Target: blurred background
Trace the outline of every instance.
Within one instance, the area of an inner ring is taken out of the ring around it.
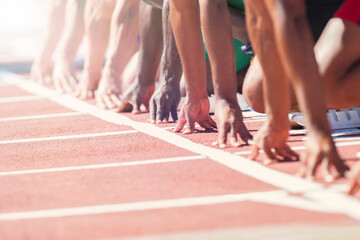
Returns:
[[[0,64],[3,65],[26,63],[30,63],[34,57],[41,43],[41,36],[45,25],[47,0],[0,0]]]

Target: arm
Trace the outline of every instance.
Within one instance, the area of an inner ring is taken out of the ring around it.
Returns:
[[[217,143],[222,147],[225,147],[227,136],[230,132],[230,141],[232,146],[241,146],[237,139],[238,133],[246,144],[251,137],[242,120],[242,113],[237,101],[237,86],[235,60],[233,40],[231,26],[231,21],[226,0],[200,0],[201,18],[205,39],[207,45],[211,66],[213,83],[216,99],[216,109],[215,113],[219,134]]]
[[[171,23],[181,59],[186,83],[186,99],[181,111],[180,119],[174,130],[174,131],[178,132],[187,124],[188,129],[184,132],[185,134],[192,133],[195,129],[195,122],[198,122],[202,127],[207,128],[215,127],[215,122],[209,117],[209,103],[206,90],[206,75],[205,56],[200,27],[200,22],[198,9],[196,1],[192,0],[170,0],[170,9]]]
[[[67,0],[66,12],[65,27],[59,44],[58,55],[55,61],[54,71],[53,76],[53,80],[58,90],[68,92],[73,92],[78,82],[75,71],[73,67],[73,63],[79,46],[83,38],[84,34],[84,12],[85,0]]]
[[[104,56],[108,43],[110,31],[110,23],[115,1],[103,1],[87,0],[85,8],[85,15],[84,19],[85,25],[86,42],[87,46],[84,64],[83,74],[75,92],[75,96],[84,99],[90,97],[94,97],[94,92],[97,88],[101,77],[101,71],[104,61]]]
[[[346,167],[341,161],[338,155],[333,141],[331,135],[331,131],[326,116],[326,108],[323,87],[313,49],[314,45],[309,27],[306,19],[305,6],[304,2],[287,0],[273,0],[266,2],[268,10],[272,9],[271,16],[274,26],[274,32],[280,56],[283,60],[284,69],[293,86],[297,98],[301,109],[304,112],[307,123],[308,134],[307,149],[302,160],[305,166],[301,174],[308,177],[314,177],[318,165],[322,162],[324,165],[324,174],[327,179],[331,178],[330,168],[333,164],[340,174],[344,174]]]
[[[140,38],[139,61],[136,76],[134,81],[123,94],[119,110],[121,112],[130,110],[135,114],[140,112],[141,105],[144,104],[147,109],[148,107],[150,98],[154,91],[154,84],[161,56],[162,46],[162,33],[161,10],[143,1],[140,3],[140,20],[139,24],[140,32]]]
[[[177,109],[180,99],[180,81],[182,74],[182,67],[180,58],[173,33],[169,14],[170,10],[169,5],[169,0],[164,0],[162,11],[163,31],[163,38],[164,46],[160,66],[160,80],[159,85],[160,85],[153,95],[150,101],[150,119],[152,123],[168,122],[170,112],[174,121],[177,121]]]
[[[59,40],[63,29],[64,23],[64,17],[66,1],[64,0],[48,0],[48,12],[44,36],[42,42],[41,48],[38,55],[35,59],[31,71],[31,78],[35,81],[42,83],[44,83],[44,78],[50,76],[52,72],[52,56],[56,46]]]
[[[289,93],[289,85],[283,68],[280,59],[272,32],[271,20],[264,3],[266,1],[259,1],[245,0],[247,24],[249,35],[264,73],[263,84],[263,90],[265,105],[265,110],[269,119],[256,134],[254,140],[254,144],[250,158],[254,160],[257,156],[260,148],[264,150],[265,154],[265,161],[269,163],[276,160],[277,156],[292,158],[298,157],[286,144],[289,129],[288,112],[290,106]],[[271,152],[273,148],[277,153]]]
[[[117,0],[116,6],[111,21],[110,38],[107,57],[98,89],[96,99],[98,104],[106,108],[114,108],[120,104],[121,82],[121,77],[124,70],[132,57],[138,49],[139,45],[137,38],[139,29],[138,25],[139,17],[139,0],[134,0],[130,1],[124,0]]]

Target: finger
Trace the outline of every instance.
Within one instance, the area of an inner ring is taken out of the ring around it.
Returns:
[[[272,160],[270,161],[275,161],[277,160],[276,157],[272,151],[271,147],[270,147],[266,141],[265,141],[263,146],[263,150],[265,154],[265,158]]]
[[[58,78],[54,78],[54,85],[56,90],[62,93],[64,93],[64,91],[60,83]]]
[[[106,103],[104,101],[103,97],[98,97],[97,100],[97,106],[103,109],[106,108]]]
[[[185,118],[181,118],[177,123],[173,131],[174,132],[180,132],[183,128],[185,126],[186,122]]]
[[[71,93],[72,91],[72,89],[70,85],[69,86],[68,78],[66,77],[64,77],[61,79],[61,83],[66,93]]]
[[[253,137],[252,136],[249,132],[245,125],[243,123],[240,125],[239,132],[238,130],[241,140],[242,138],[243,142],[247,144],[248,146],[250,139],[251,141]]]
[[[212,128],[217,128],[217,125],[215,121],[209,116],[207,122],[209,123]]]
[[[235,130],[235,126],[232,126],[230,130],[230,142],[231,146],[235,147],[239,147],[241,145],[238,141],[237,136],[237,131]]]
[[[168,101],[164,103],[164,107],[163,112],[162,121],[163,123],[167,123],[169,119],[169,111],[170,101],[169,103]]]
[[[133,106],[129,101],[123,100],[122,101],[117,111],[118,112],[131,112],[133,110]]]
[[[155,123],[156,119],[156,107],[155,100],[152,98],[150,101],[150,121],[151,123]]]
[[[330,172],[330,165],[328,161],[326,161],[322,163],[322,173],[323,177],[326,182],[333,182],[334,178]]]
[[[230,127],[229,124],[225,123],[224,125],[223,123],[221,127],[219,127],[218,132],[218,138],[219,146],[220,148],[224,148],[226,147],[227,137],[229,130]]]
[[[78,83],[78,79],[75,77],[71,75],[70,75],[68,79],[69,79],[69,83],[73,91],[74,90],[75,90]]]
[[[334,161],[334,165],[337,171],[339,172],[340,176],[344,176],[345,174],[349,169],[349,167],[340,159],[338,159]]]
[[[111,94],[110,97],[110,98],[112,101],[116,106],[120,106],[121,102],[121,100],[119,96],[120,95],[115,94]]]
[[[142,104],[140,100],[138,98],[135,102],[135,104],[133,106],[132,114],[138,114],[142,111],[140,111],[141,105]]]
[[[177,109],[180,102],[180,97],[178,97],[174,99],[172,103],[170,108],[171,116],[174,122],[175,120],[175,123],[178,119],[178,116]]]
[[[160,102],[158,100],[157,104],[158,108],[157,107],[156,118],[156,123],[162,123],[162,121],[164,114],[164,110]]]
[[[192,118],[188,118],[187,121],[186,130],[182,133],[185,134],[190,134],[194,132],[195,130],[195,120],[194,122]]]
[[[253,145],[251,149],[251,153],[249,157],[250,160],[255,160],[259,154],[259,152],[260,148],[256,145]]]
[[[85,99],[90,98],[94,98],[95,96],[95,91],[93,90],[89,90],[84,93],[85,97]]]
[[[116,106],[115,102],[114,104],[113,102],[109,95],[105,95],[103,98],[104,101],[106,105],[106,108],[111,109],[115,108]]]
[[[285,144],[284,149],[287,153],[287,154],[291,160],[295,160],[294,161],[299,159],[299,154],[291,149],[287,144],[286,146]]]
[[[350,182],[350,186],[348,192],[346,192],[350,195],[355,195],[358,191],[359,193],[360,187],[360,185],[356,182],[358,181],[352,180]]]
[[[203,121],[205,122],[200,122],[199,125],[203,128],[207,130],[209,129],[213,129],[213,128],[210,124],[209,122]]]
[[[315,176],[315,174],[322,158],[321,154],[319,154],[314,157],[308,157],[310,158],[306,160],[308,163],[306,174],[306,178],[310,179],[311,181]]]

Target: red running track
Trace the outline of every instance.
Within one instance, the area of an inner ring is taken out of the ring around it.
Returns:
[[[276,163],[266,167],[261,164],[261,157],[255,162],[246,159],[250,147],[229,148],[224,151],[210,146],[217,136],[215,131],[205,132],[200,129],[191,135],[170,133],[174,123],[155,126],[147,123],[148,114],[119,114],[98,110],[94,106],[54,92],[49,88],[44,88],[21,77],[2,72],[0,76],[0,160],[0,239],[106,239],[123,238],[140,239],[147,236],[155,236],[151,239],[212,239],[289,239],[293,236],[303,239],[319,236],[325,239],[330,236],[342,239],[355,239],[359,236],[360,202],[344,194],[346,179],[337,179],[333,184],[325,184],[317,178],[317,182],[309,182],[293,176],[299,166],[298,162],[287,161]],[[337,141],[341,156],[350,165],[357,161],[355,153],[360,152],[360,130],[353,128],[352,132],[344,131]],[[298,130],[291,133],[289,144],[300,152],[303,145],[304,131]],[[246,126],[254,133],[265,120],[262,116],[245,117]]]

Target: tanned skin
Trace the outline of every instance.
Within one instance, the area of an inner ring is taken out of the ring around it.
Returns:
[[[300,176],[312,178],[318,166],[323,163],[323,176],[327,179],[332,178],[329,167],[334,166],[340,174],[344,174],[346,167],[340,159],[331,136],[330,128],[326,118],[326,110],[325,99],[321,95],[323,88],[313,49],[313,42],[305,14],[305,1],[277,0],[263,0],[259,1],[245,0],[247,22],[250,38],[260,62],[264,73],[263,83],[265,110],[268,115],[268,120],[255,136],[251,156],[252,160],[256,158],[260,149],[264,150],[267,162],[276,160],[277,156],[291,158],[298,157],[286,144],[289,127],[287,116],[290,106],[289,79],[294,89],[301,109],[306,117],[308,133],[307,147],[301,159],[305,167],[300,170]]]

